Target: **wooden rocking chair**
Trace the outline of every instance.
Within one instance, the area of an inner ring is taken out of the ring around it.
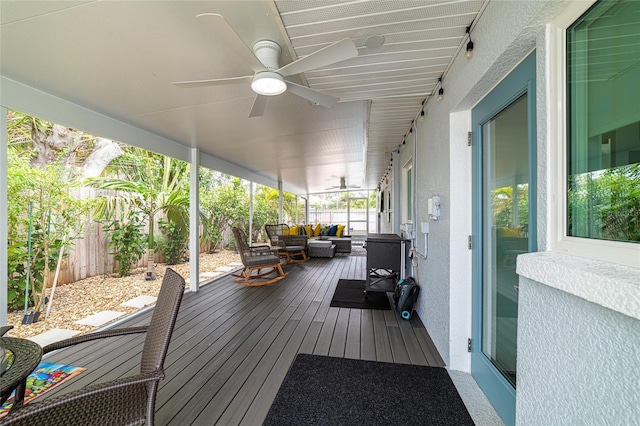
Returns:
[[[307,261],[308,257],[306,253],[306,236],[290,235],[290,228],[285,224],[265,224],[265,229],[271,243],[271,247],[277,248],[279,255],[285,260],[285,264],[295,263],[299,263]]]
[[[235,283],[251,286],[258,286],[270,284],[280,280],[288,274],[283,271],[280,261],[280,257],[277,250],[265,245],[263,246],[249,246],[244,232],[235,227],[232,229],[236,242],[237,248],[241,258],[244,267],[240,273],[231,275],[241,279],[234,280]]]

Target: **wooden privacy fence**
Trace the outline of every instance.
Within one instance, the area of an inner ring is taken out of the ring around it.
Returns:
[[[111,274],[115,272],[115,262],[113,256],[109,254],[111,250],[108,245],[109,241],[108,235],[103,229],[103,224],[95,221],[94,217],[90,214],[83,225],[83,230],[72,242],[72,246],[61,266],[58,284],[65,284],[93,276]],[[84,187],[78,190],[76,197],[82,199],[89,199],[97,197],[106,192],[89,187]],[[147,256],[146,254],[132,268],[142,267],[146,264]]]
[[[63,284],[74,282],[93,276],[113,274],[117,270],[113,256],[109,254],[111,250],[108,245],[109,237],[103,229],[103,224],[97,222],[90,215],[84,224],[83,230],[73,242],[73,247],[68,251],[60,271],[58,283]],[[320,209],[310,211],[307,223],[338,224],[347,224],[347,210]],[[95,198],[105,192],[89,187],[85,187],[78,190],[77,197],[83,199]],[[365,220],[367,212],[363,209],[351,209],[351,219]],[[146,252],[141,259],[131,268],[146,267],[148,257]],[[230,230],[223,232],[222,245],[226,246],[232,238]],[[163,262],[161,247],[157,247],[155,258],[156,263]],[[375,230],[375,214],[369,216],[370,230]],[[156,227],[154,235],[159,236],[160,232]],[[210,247],[202,247],[203,251]]]
[[[65,259],[61,266],[58,284],[72,283],[92,276],[113,274],[116,270],[116,263],[109,247],[109,237],[103,229],[103,224],[95,221],[94,217],[89,216],[84,223],[83,230],[72,243],[72,248],[68,251]],[[95,198],[105,192],[89,187],[83,187],[77,193],[77,197],[83,199]],[[145,253],[142,257],[132,268],[145,267],[149,256]],[[160,263],[164,261],[162,254],[161,247],[156,247],[155,262]],[[223,245],[227,244],[231,237],[231,231],[223,232]],[[160,232],[158,228],[158,215],[155,222],[155,229],[156,243]],[[142,231],[148,233],[148,226]],[[203,249],[209,249],[208,245]]]

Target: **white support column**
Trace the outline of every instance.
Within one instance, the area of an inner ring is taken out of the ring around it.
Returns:
[[[278,195],[279,193],[278,205],[279,209],[278,214],[278,223],[283,223],[283,186],[281,181],[279,181],[278,184]]]
[[[200,154],[198,148],[192,148],[190,152],[190,201],[189,238],[190,282],[189,286],[191,291],[196,292],[199,290],[199,257],[200,253],[199,242],[199,158]]]
[[[310,211],[309,212],[310,197],[309,193],[306,193],[305,206],[305,224],[309,225],[310,223],[310,219],[309,215]]]
[[[0,247],[5,248],[0,251],[0,325],[7,325],[8,318],[7,313],[8,296],[7,292],[8,260],[7,250],[8,242],[8,224],[7,220],[8,198],[8,158],[7,119],[7,109],[3,107],[0,110],[0,202]]]
[[[249,208],[249,233],[248,238],[250,247],[252,244],[252,231],[253,223],[254,201],[254,182],[250,180],[249,185],[249,198],[250,196],[249,203],[250,201]]]

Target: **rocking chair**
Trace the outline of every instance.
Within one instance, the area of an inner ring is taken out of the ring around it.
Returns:
[[[266,232],[270,240],[272,248],[277,248],[279,255],[284,259],[286,264],[295,263],[299,263],[307,261],[308,257],[306,253],[306,236],[290,235],[290,230],[287,224],[267,224],[265,227]]]
[[[283,271],[278,253],[278,251],[268,246],[249,246],[244,232],[235,227],[232,229],[236,242],[237,248],[241,258],[244,267],[240,273],[231,275],[241,279],[234,280],[235,283],[251,286],[260,286],[270,284],[280,280],[288,274]],[[275,277],[267,278],[275,273]]]

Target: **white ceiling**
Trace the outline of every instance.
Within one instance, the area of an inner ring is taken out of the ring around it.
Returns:
[[[1,1],[1,69],[2,75],[188,146],[196,146],[211,155],[312,194],[338,184],[343,175],[347,184],[375,188],[389,163],[389,152],[398,148],[425,99],[438,89],[438,79],[468,40],[465,31],[489,0],[441,1],[413,0],[384,0],[340,1],[331,0],[239,1]],[[296,77],[298,82],[342,99],[330,110],[288,93],[270,98],[263,117],[247,118],[255,96],[246,84],[186,89],[175,88],[170,82],[252,75],[251,69],[196,14],[209,12],[222,14],[249,47],[263,38],[278,42],[283,49],[281,66],[344,38],[351,38],[358,48],[359,57]],[[384,35],[385,43],[376,49],[364,46],[367,36]]]

